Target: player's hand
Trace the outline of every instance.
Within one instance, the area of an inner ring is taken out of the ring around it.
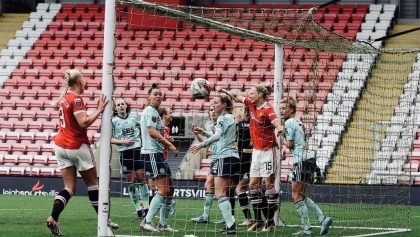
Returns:
[[[127,139],[129,140],[125,140],[125,144],[130,145],[134,144],[134,141],[131,139]]]
[[[226,93],[226,90],[219,86],[217,86],[216,88],[215,86],[216,92],[222,93]]]
[[[190,151],[195,154],[196,153],[201,149],[201,145],[199,144],[192,144],[190,147]]]
[[[104,94],[102,94],[98,102],[98,110],[102,112],[103,112],[106,106],[109,101]]]
[[[177,148],[173,145],[172,144],[169,146],[169,150],[171,150],[176,158],[178,156],[178,152]]]
[[[195,134],[201,134],[205,131],[203,129],[199,127],[195,124],[193,124],[192,127],[192,132]]]

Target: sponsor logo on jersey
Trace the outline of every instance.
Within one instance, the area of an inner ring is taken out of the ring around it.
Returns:
[[[157,117],[152,116],[154,117],[152,117],[152,122],[156,123],[157,121]]]

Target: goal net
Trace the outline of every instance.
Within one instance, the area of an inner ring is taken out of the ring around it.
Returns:
[[[331,236],[367,236],[409,231],[411,167],[409,159],[416,130],[418,76],[411,68],[416,59],[416,49],[394,49],[374,47],[372,43],[355,40],[358,27],[341,30],[325,21],[328,8],[317,9],[310,6],[290,8],[280,5],[263,5],[258,7],[212,6],[202,7],[167,5],[138,1],[119,0],[116,9],[116,20],[114,60],[114,97],[123,97],[139,117],[147,104],[147,92],[155,81],[164,93],[161,106],[173,110],[173,118],[169,126],[174,144],[180,152],[178,158],[169,153],[168,161],[175,187],[174,198],[176,204],[167,223],[178,232],[151,233],[139,229],[140,220],[130,199],[128,183],[121,174],[118,154],[114,152],[111,163],[111,177],[110,190],[111,198],[110,218],[121,226],[114,234],[124,236],[217,236],[224,225],[213,223],[223,218],[215,198],[211,207],[208,223],[196,223],[190,219],[203,214],[206,192],[204,185],[211,163],[211,150],[203,149],[195,155],[189,151],[189,146],[197,141],[191,130],[192,123],[204,127],[210,122],[209,113],[216,92],[212,91],[207,99],[193,99],[188,89],[195,78],[205,78],[216,86],[246,97],[255,85],[274,83],[276,66],[282,69],[281,87],[267,99],[277,109],[274,99],[292,97],[297,99],[296,117],[303,122],[306,134],[305,147],[316,152],[316,159],[319,169],[315,183],[308,188],[308,195],[334,223],[330,230]],[[281,163],[277,177],[280,181],[280,200],[279,214],[285,226],[275,228],[274,235],[288,236],[302,229],[299,218],[291,197],[290,174],[294,165],[291,151],[282,146],[280,155]],[[238,236],[267,235],[260,232],[249,232],[246,227],[239,226],[244,220],[243,210],[237,202],[234,211]],[[274,44],[283,47],[282,62],[275,62]],[[313,235],[318,233],[320,224],[314,215],[310,215]],[[243,104],[234,103],[235,111],[241,111]],[[238,193],[233,192],[231,198],[238,199]],[[153,223],[157,225],[159,211]]]

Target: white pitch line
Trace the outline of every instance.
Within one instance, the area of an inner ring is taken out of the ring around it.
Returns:
[[[0,209],[0,211],[37,211],[46,210],[50,210],[48,209]]]
[[[114,235],[114,237],[152,237],[149,235],[150,236],[145,236],[139,235],[141,236],[137,235]],[[166,237],[164,236],[151,236],[154,237]]]
[[[331,229],[353,229],[366,230],[383,231],[381,232],[366,234],[359,235],[343,236],[346,237],[364,237],[382,235],[389,234],[406,232],[410,232],[411,230],[412,229],[400,228],[389,228],[369,227],[354,227],[338,226],[334,226],[334,225],[329,228]],[[300,227],[300,225],[285,225],[285,227]],[[317,226],[315,227],[319,227],[321,226]]]

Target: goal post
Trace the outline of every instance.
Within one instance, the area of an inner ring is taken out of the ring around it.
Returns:
[[[174,144],[181,150],[181,158],[171,166],[173,177],[177,179],[175,188],[176,212],[170,218],[169,224],[180,231],[169,235],[176,237],[185,235],[206,236],[217,236],[218,225],[212,222],[222,217],[216,200],[212,200],[211,223],[200,225],[190,220],[202,213],[206,192],[203,186],[210,166],[210,151],[204,150],[193,156],[188,155],[188,148],[195,138],[190,130],[192,124],[198,124],[203,127],[208,121],[208,111],[216,92],[207,99],[193,100],[187,90],[194,78],[205,78],[215,84],[245,96],[253,86],[268,81],[274,83],[274,95],[269,98],[274,104],[275,112],[279,115],[279,103],[284,95],[298,97],[298,116],[305,125],[308,136],[307,146],[317,151],[321,173],[332,181],[336,174],[330,171],[339,170],[339,175],[351,179],[359,169],[347,167],[349,162],[339,160],[352,156],[351,149],[363,148],[365,144],[345,146],[352,148],[341,158],[336,154],[343,150],[340,146],[353,138],[344,136],[352,129],[360,133],[369,133],[368,142],[380,139],[359,124],[350,126],[357,106],[362,113],[362,120],[367,120],[370,127],[373,121],[381,121],[381,116],[368,116],[369,110],[364,104],[358,105],[375,61],[383,55],[404,55],[408,50],[374,48],[367,42],[361,42],[338,35],[315,21],[308,9],[291,9],[267,8],[245,9],[165,5],[141,1],[130,1],[118,0],[116,8],[118,23],[115,32],[105,27],[104,53],[114,50],[114,44],[108,43],[109,37],[115,37],[115,59],[103,57],[104,92],[112,88],[105,79],[105,75],[114,75],[115,94],[125,96],[137,115],[143,110],[148,90],[153,82],[157,82],[163,89],[162,107],[172,108],[174,116],[182,118],[184,133],[181,137],[176,135]],[[310,189],[310,194],[326,214],[334,218],[334,234],[341,236],[367,236],[408,231],[409,201],[406,196],[410,186],[399,187],[395,185],[377,186],[363,183],[329,183],[322,180]],[[115,233],[126,235],[151,235],[138,229],[139,219],[135,218],[126,191],[126,182],[122,179],[110,181],[120,190],[113,190],[113,208],[110,212],[109,196],[100,194],[100,216],[98,222],[98,236],[108,236],[112,233],[105,231],[109,216],[122,224],[122,229]],[[290,185],[280,182],[288,179],[281,167],[290,172],[293,165],[290,152],[284,150],[283,165],[279,159],[275,187],[282,192],[280,214],[287,228],[276,228],[276,234],[289,235],[299,230],[299,220],[290,196]],[[369,164],[377,155],[378,143],[374,149],[369,147],[359,152],[361,162],[368,164],[363,169],[368,174]],[[109,173],[107,161],[101,163],[100,188],[103,192],[109,189]],[[101,137],[101,161],[109,158],[109,138]],[[398,190],[398,198],[386,200],[392,190]],[[256,235],[240,228],[238,236]],[[103,115],[102,129],[110,129],[106,125],[110,120]],[[380,215],[388,215],[394,211],[397,221]],[[314,229],[319,228],[317,220],[312,219]],[[241,209],[236,208],[237,214],[242,219]],[[140,21],[132,21],[136,16]],[[419,50],[410,48],[413,53]],[[385,94],[380,100],[386,100]],[[105,23],[110,24],[106,17]]]
[[[106,0],[105,5],[104,43],[103,51],[102,74],[102,92],[108,100],[108,102],[102,115],[101,121],[100,158],[101,160],[99,170],[99,182],[98,219],[98,237],[114,236],[112,230],[108,227],[108,223],[110,208],[109,186],[110,182],[110,164],[112,151],[111,149],[112,126],[111,121],[113,113],[113,92],[114,88],[113,83],[113,72],[114,52],[115,40],[114,36],[115,28],[116,11],[115,0]]]

